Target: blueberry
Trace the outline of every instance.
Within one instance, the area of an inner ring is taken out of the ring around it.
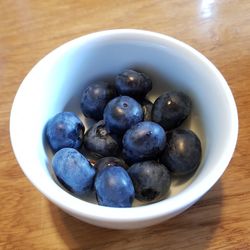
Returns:
[[[103,120],[101,120],[93,125],[85,134],[83,139],[83,143],[86,149],[90,151],[95,153],[98,156],[112,156],[117,154],[119,150],[119,145],[116,138],[115,139],[115,135],[111,135],[107,130],[105,126],[105,124]]]
[[[130,97],[126,96],[121,96],[115,98],[108,103],[104,111],[104,120],[108,131],[112,133],[118,134],[122,134],[128,129],[132,126],[143,120],[143,112],[141,106],[137,101]]]
[[[95,186],[97,197],[98,202],[100,205],[112,207],[131,207],[134,197],[134,189],[133,184],[128,174],[124,168],[117,166],[113,166],[111,167],[105,168],[98,173],[95,180]]]
[[[191,111],[191,105],[192,107],[191,99],[185,94],[181,92],[173,91],[169,91],[162,94],[162,95],[157,98],[153,105],[152,112],[152,120],[160,124],[165,130],[169,130],[173,129],[177,127],[187,118]]]
[[[114,157],[106,157],[99,159],[95,164],[94,166],[96,170],[96,171],[100,171],[105,168],[107,167],[116,166],[120,166],[124,168],[125,169],[129,168],[128,167],[128,166],[122,159]]]
[[[145,201],[153,201],[159,200],[165,195],[166,195],[169,190],[171,182],[170,176],[169,172],[163,164],[158,163],[155,161],[145,161],[143,162],[137,163],[131,166],[128,170],[130,176],[134,185],[135,191],[135,196],[138,200]]]
[[[133,163],[145,160],[154,159],[158,157],[158,156],[163,150],[165,146],[166,138],[165,132],[163,128],[159,124],[149,121],[145,121],[137,124],[130,129],[124,134],[123,141],[123,154],[126,161],[130,163],[131,162]]]
[[[162,152],[161,161],[170,171],[173,175],[180,176],[189,174],[195,171],[198,167],[200,163],[202,151],[201,147],[201,143],[199,139],[195,133],[190,130],[185,129],[176,129],[167,133],[167,137],[166,146],[163,153]]]
[[[83,124],[79,118],[78,119],[77,115],[72,112],[63,112],[56,115],[48,121],[46,128],[46,136],[51,147],[53,151],[57,151],[62,148],[66,147],[75,148],[77,149],[81,147],[84,131],[85,129]]]
[[[81,195],[86,193],[92,189],[95,174],[95,170],[88,161],[85,157],[76,150],[71,148],[63,148],[57,152],[54,156],[52,160],[52,166],[56,176],[60,183],[67,189],[73,193]]]
[[[87,86],[84,90],[82,94],[81,101],[81,108],[82,112],[86,117],[96,119],[94,120],[99,120],[103,119],[103,112],[105,107],[107,103],[117,95],[115,87],[113,84],[101,81],[97,82],[95,82]]]
[[[115,81],[115,85],[117,90],[119,94],[124,95],[130,96],[136,99],[142,99],[152,88],[152,82],[150,78],[143,73],[138,72],[130,69],[128,69],[117,75]]]
[[[151,116],[153,104],[152,102],[146,99],[143,99],[141,103],[142,109],[143,109],[144,117],[144,121],[149,121],[151,120]]]

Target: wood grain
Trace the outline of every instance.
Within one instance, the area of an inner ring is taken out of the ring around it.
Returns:
[[[250,249],[250,156],[249,152],[250,130],[250,18],[250,0],[170,0],[166,1],[158,0],[125,0],[121,1],[115,0],[78,0],[53,1],[25,0],[20,1],[0,0],[0,159],[0,249],[137,249]],[[221,71],[227,80],[233,92],[238,108],[240,129],[236,151],[228,169],[222,178],[206,196],[190,209],[181,215],[159,225],[144,229],[128,231],[117,231],[98,228],[81,222],[67,215],[45,199],[29,182],[21,171],[12,152],[9,135],[9,116],[13,99],[21,81],[34,64],[47,53],[59,45],[76,37],[92,32],[111,28],[137,28],[155,31],[170,35],[186,42],[206,55]]]

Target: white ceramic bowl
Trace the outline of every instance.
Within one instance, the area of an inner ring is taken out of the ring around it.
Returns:
[[[168,36],[147,31],[126,29],[124,30],[110,30],[95,33],[78,38],[63,45],[51,52],[35,65],[23,81],[18,91],[13,104],[10,121],[10,132],[13,149],[17,159],[24,173],[37,189],[52,202],[68,213],[86,222],[103,227],[121,229],[139,228],[155,224],[172,217],[182,212],[193,204],[210,189],[221,176],[228,165],[234,151],[237,139],[238,129],[238,121],[236,105],[231,92],[224,78],[210,61],[194,49],[182,42]],[[152,78],[154,86],[150,98],[155,99],[157,95],[168,89],[179,89],[187,93],[192,99],[194,107],[191,117],[186,125],[196,132],[202,140],[203,155],[201,164],[193,179],[180,183],[173,181],[169,197],[159,202],[149,205],[130,208],[112,208],[100,206],[74,197],[64,190],[54,181],[50,171],[50,161],[51,155],[46,146],[44,135],[44,128],[46,123],[53,115],[64,110],[79,112],[80,95],[84,85],[95,79],[111,79],[124,68],[136,68],[144,71]]]

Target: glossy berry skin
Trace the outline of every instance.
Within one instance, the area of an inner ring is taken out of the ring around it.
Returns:
[[[102,119],[103,119],[103,112],[106,105],[110,100],[117,96],[117,93],[114,85],[110,83],[101,81],[99,81],[91,84],[87,86],[84,90],[82,94],[81,101],[81,108],[82,112],[86,117],[94,119],[98,121]]]
[[[115,135],[111,135],[107,130],[105,126],[105,124],[103,120],[101,120],[93,125],[85,134],[83,139],[83,143],[86,149],[97,155],[95,156],[103,156],[101,157],[108,156],[112,156],[117,154],[119,150],[119,145],[117,140],[115,137]]]
[[[166,141],[166,137],[164,129],[159,125],[153,122],[149,121],[145,121],[137,124],[130,129],[124,134],[123,141],[123,154],[124,158],[128,163],[132,163],[152,159],[156,159],[163,150],[165,146]]]
[[[135,196],[138,200],[145,201],[155,201],[159,200],[168,193],[170,187],[171,181],[169,172],[166,167],[162,164],[158,163],[155,161],[143,161],[145,162],[140,162],[133,165],[127,170],[131,178],[134,185],[135,191]]]
[[[144,121],[149,121],[151,120],[151,116],[153,104],[152,102],[146,99],[142,100],[141,104],[143,111],[144,117]]]
[[[117,166],[113,166],[111,167],[105,168],[98,173],[95,180],[95,187],[97,196],[98,204],[103,206],[116,207],[131,207],[134,197],[134,189],[133,184],[128,174],[124,168]]]
[[[106,157],[99,159],[95,164],[94,166],[96,170],[97,172],[98,170],[98,172],[107,167],[116,166],[120,166],[124,168],[125,169],[129,168],[128,167],[128,166],[122,159],[114,157]]]
[[[130,96],[136,99],[140,99],[144,98],[147,93],[152,89],[152,82],[150,78],[146,75],[143,73],[128,69],[117,75],[115,81],[115,85],[117,90],[120,95],[123,95]]]
[[[104,111],[104,119],[107,130],[115,134],[122,134],[128,129],[139,122],[143,120],[143,111],[140,104],[137,101],[130,97],[126,96],[121,96],[115,98],[108,103]]]
[[[173,175],[180,176],[186,175],[191,173],[195,171],[198,167],[200,163],[202,154],[201,142],[195,133],[190,130],[185,129],[176,129],[167,133],[167,139],[166,146],[160,160],[169,170]]]
[[[68,147],[77,149],[81,146],[83,138],[84,131],[85,129],[83,124],[76,114],[72,112],[63,112],[59,113],[49,120],[46,126],[46,136],[49,144],[54,152],[58,151],[62,148]]]
[[[152,120],[157,123],[158,123],[166,130],[170,130],[176,128],[181,125],[181,124],[188,116],[191,112],[192,102],[191,104],[191,99],[185,94],[181,92],[175,91],[169,91],[162,94],[162,95],[157,98],[153,105],[152,112]]]
[[[93,185],[95,173],[95,169],[94,169],[86,158],[76,150],[71,148],[63,148],[56,153],[53,157],[52,162],[52,166],[55,174],[60,183],[67,189],[71,192],[75,194],[81,195],[86,193],[90,191]]]

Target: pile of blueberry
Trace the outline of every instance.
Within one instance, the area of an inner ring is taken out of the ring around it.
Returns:
[[[97,122],[85,132],[85,128],[82,122],[74,112],[61,112],[48,121],[46,128],[46,136],[49,144],[54,152],[52,163],[53,170],[59,182],[72,193],[80,196],[92,191],[96,192],[97,201],[100,205],[114,207],[131,207],[135,198],[141,201],[152,202],[158,201],[168,194],[171,182],[171,176],[184,176],[195,172],[200,163],[201,157],[201,143],[196,134],[190,130],[178,128],[190,114],[192,106],[190,98],[184,93],[177,91],[168,91],[159,96],[153,104],[145,97],[152,88],[152,80],[143,73],[129,69],[117,75],[114,84],[101,81],[95,82],[87,86],[83,91],[80,105],[82,112],[87,118],[93,119]],[[85,153],[87,151],[95,155],[99,159],[94,163],[90,163],[89,159]]]

